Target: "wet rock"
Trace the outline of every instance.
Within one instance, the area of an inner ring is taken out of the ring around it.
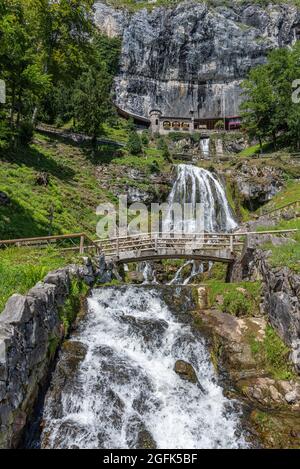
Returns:
[[[144,279],[143,273],[141,272],[129,272],[128,275],[128,281],[129,279],[130,283],[137,284],[143,283]]]
[[[190,381],[190,382],[195,384],[198,383],[198,379],[195,371],[192,365],[182,360],[178,360],[175,364],[175,368],[174,369],[177,374],[184,380]]]
[[[146,427],[145,423],[137,416],[133,416],[129,421],[126,429],[127,439],[128,445],[130,449],[156,449],[157,447],[156,443],[153,437]]]
[[[127,315],[120,317],[120,321],[124,322],[130,326],[130,332],[142,337],[145,343],[149,345],[151,343],[157,347],[160,346],[163,339],[165,333],[168,328],[168,323],[163,320],[147,319],[143,319],[132,316]]]
[[[155,449],[157,448],[156,443],[150,432],[146,430],[141,430],[138,435],[136,449]]]
[[[257,433],[262,443],[264,448],[277,449],[298,449],[300,444],[300,421],[298,413],[294,413],[287,411],[264,412],[266,411],[257,409],[252,411],[249,417],[250,421]]]

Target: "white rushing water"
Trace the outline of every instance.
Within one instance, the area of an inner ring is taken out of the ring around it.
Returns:
[[[186,233],[190,233],[195,232],[196,223],[195,219],[197,211],[197,204],[202,204],[203,208],[203,229],[208,232],[229,232],[233,230],[237,227],[223,187],[216,176],[209,171],[192,165],[181,164],[177,166],[177,177],[168,199],[169,209],[169,213],[165,225],[165,231],[168,227],[171,230],[180,231],[183,227]],[[173,227],[172,221],[174,204],[191,204],[192,208],[192,217],[184,221],[184,228],[182,225]]]
[[[200,140],[200,144],[201,156],[202,156],[206,159],[207,158],[209,158],[210,154],[210,150],[209,146],[210,144],[210,140],[209,138],[205,138]]]
[[[152,287],[127,287],[111,288],[107,287],[94,291],[89,301],[89,312],[74,339],[86,345],[87,353],[71,383],[64,384],[61,401],[54,394],[47,399],[44,414],[44,437],[49,448],[136,448],[141,434],[151,436],[157,448],[173,449],[198,448],[233,448],[248,447],[238,429],[240,418],[235,404],[223,396],[222,389],[217,383],[212,364],[202,338],[195,335],[190,326],[179,322],[161,297],[161,291]],[[193,365],[201,386],[183,380],[173,371],[177,359],[185,360]]]

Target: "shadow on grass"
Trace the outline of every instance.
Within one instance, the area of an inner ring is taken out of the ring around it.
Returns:
[[[49,133],[39,130],[39,133],[46,137],[48,142],[51,144],[54,144],[58,142],[65,144],[74,148],[80,148],[84,155],[91,163],[96,165],[101,164],[108,164],[115,159],[123,157],[122,148],[117,145],[106,143],[98,143],[96,148],[93,148],[90,142],[85,141],[81,142],[76,142],[69,138],[62,136],[58,134],[54,136]],[[98,139],[101,141],[101,138]]]
[[[32,168],[40,172],[46,172],[58,178],[59,179],[67,181],[73,178],[75,174],[72,168],[62,164],[60,164],[54,159],[32,147],[20,147],[16,149],[1,150],[0,155],[0,159],[9,162],[15,163],[19,165],[24,165]]]
[[[0,239],[12,239],[32,237],[48,236],[49,224],[35,221],[32,215],[31,211],[25,209],[15,201],[11,201],[10,205],[4,206],[0,206]]]

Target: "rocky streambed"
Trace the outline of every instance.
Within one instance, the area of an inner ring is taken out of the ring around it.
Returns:
[[[242,425],[243,406],[236,400],[225,396],[216,373],[203,335],[194,326],[193,312],[198,308],[197,292],[193,288],[185,287],[122,286],[97,288],[88,299],[88,312],[77,330],[64,345],[46,397],[42,418],[42,431],[39,444],[43,448],[244,448],[252,445],[247,436],[248,432]]]
[[[206,297],[203,288],[176,286],[125,286],[94,289],[88,299],[87,311],[76,330],[62,348],[46,397],[40,420],[41,433],[28,446],[46,448],[196,448],[298,447],[300,442],[300,384],[295,376],[284,379],[272,376],[261,354],[257,354],[254,344],[263,344],[268,333],[267,320],[263,317],[237,318],[225,313],[206,309]]]

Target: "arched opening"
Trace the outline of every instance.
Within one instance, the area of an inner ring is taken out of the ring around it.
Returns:
[[[174,121],[172,124],[172,128],[175,130],[180,130],[180,122],[178,121]]]
[[[182,130],[187,131],[189,131],[190,127],[189,123],[187,122],[182,122],[181,124]]]

